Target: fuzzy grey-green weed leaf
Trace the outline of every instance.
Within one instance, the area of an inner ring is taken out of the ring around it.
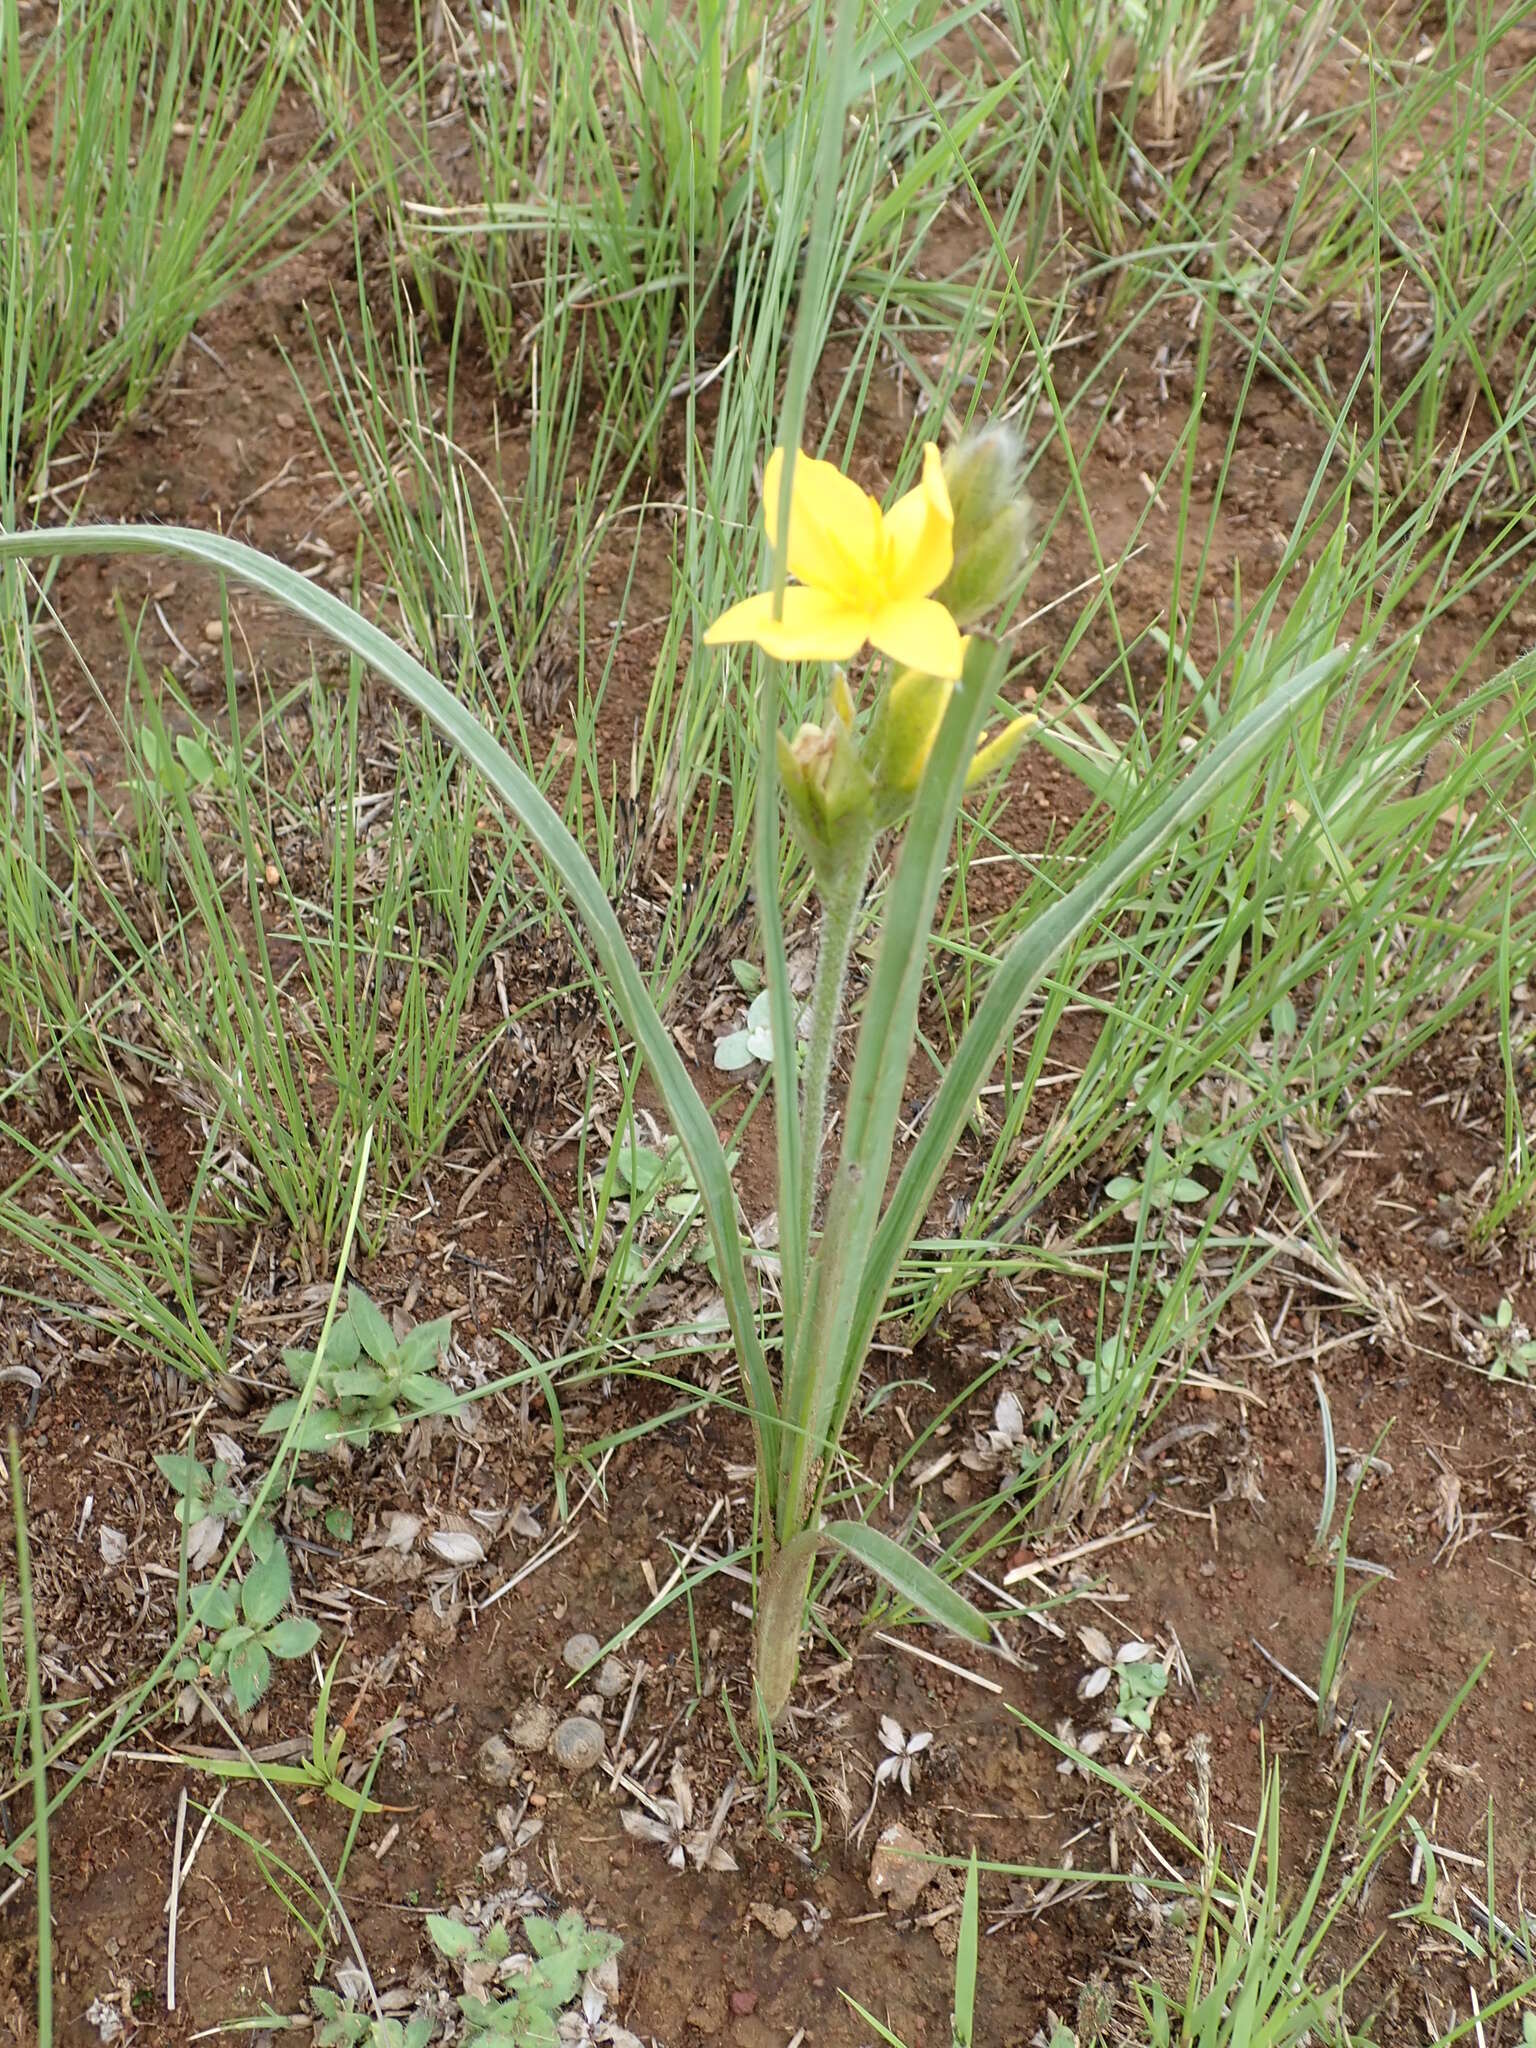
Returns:
[[[242,1583],[240,1601],[242,1614],[247,1625],[255,1629],[261,1629],[274,1622],[291,1597],[291,1571],[286,1551],[279,1544],[263,1559],[253,1564]]]

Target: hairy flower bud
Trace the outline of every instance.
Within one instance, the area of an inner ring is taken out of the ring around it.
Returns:
[[[1032,534],[1032,509],[1020,478],[1020,446],[1010,429],[994,427],[957,444],[943,455],[943,472],[953,511],[953,564],[936,595],[964,630],[1002,603],[1023,569]]]
[[[882,796],[907,798],[914,794],[928,761],[954,687],[953,683],[907,670],[895,677],[880,699],[866,750],[866,759]]]
[[[873,780],[876,819],[883,829],[906,815],[929,764],[944,717],[957,685],[907,669],[896,676],[880,696],[862,757]],[[1008,769],[1037,720],[1032,713],[1015,717],[990,742],[983,733],[964,779],[967,792]]]
[[[825,725],[803,723],[792,740],[778,735],[779,769],[791,823],[815,865],[836,859],[850,838],[867,830],[874,788],[853,730],[853,704],[840,672],[834,680],[830,715]]]

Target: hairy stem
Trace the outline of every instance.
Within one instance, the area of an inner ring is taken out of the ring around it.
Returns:
[[[822,917],[810,1012],[810,1026],[802,1083],[801,1215],[806,1235],[805,1252],[808,1262],[814,1238],[817,1195],[826,1135],[827,1099],[842,1015],[847,973],[873,851],[873,831],[850,848],[840,873],[829,879],[821,891]]]
[[[753,1667],[757,1688],[770,1725],[777,1725],[785,1712],[797,1675],[801,1631],[816,1552],[815,1537],[808,1532],[775,1554],[759,1582],[754,1633]]]

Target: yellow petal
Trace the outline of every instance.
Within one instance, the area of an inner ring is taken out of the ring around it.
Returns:
[[[910,598],[885,605],[869,623],[868,637],[878,649],[902,664],[942,680],[958,680],[963,664],[962,639],[951,613],[931,598]]]
[[[929,596],[948,576],[953,563],[953,514],[937,445],[925,444],[923,476],[920,484],[903,496],[884,517],[887,553],[885,594],[888,600]]]
[[[871,607],[879,591],[882,554],[881,517],[878,504],[831,463],[802,455],[795,461],[791,490],[787,559],[789,572],[803,583],[836,594],[851,606]],[[778,516],[784,459],[783,450],[775,450],[764,471],[764,526],[772,547],[778,549]]]
[[[771,592],[752,596],[730,607],[707,628],[703,636],[703,644],[711,647],[757,641],[765,606],[771,616]]]
[[[868,617],[851,610],[829,593],[793,585],[785,590],[782,618],[774,619],[772,592],[759,593],[733,606],[705,632],[706,646],[751,642],[780,660],[846,660],[858,651],[868,637]]]

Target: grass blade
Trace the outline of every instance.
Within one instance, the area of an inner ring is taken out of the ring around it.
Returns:
[[[977,1851],[973,1848],[967,1873],[962,1905],[956,1960],[953,2018],[953,2048],[972,2048],[976,1983],[979,1941],[979,1877]]]
[[[8,1460],[15,1532],[29,1732],[29,1757],[35,1833],[35,1871],[37,1895],[37,2033],[39,2048],[52,2048],[53,2018],[50,1839],[48,1821],[48,1799],[38,1651],[32,1595],[31,1566],[17,1432],[13,1426],[9,1434]]]

